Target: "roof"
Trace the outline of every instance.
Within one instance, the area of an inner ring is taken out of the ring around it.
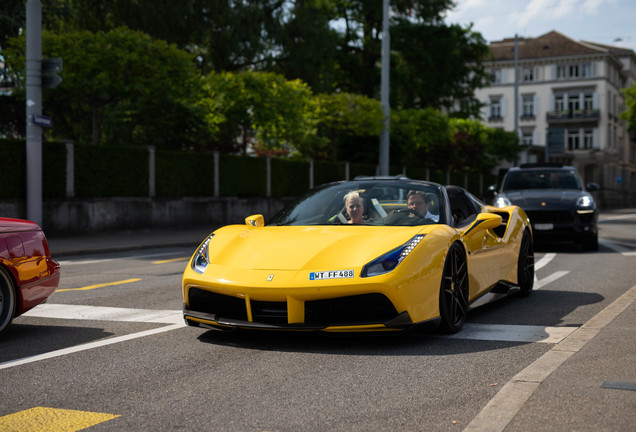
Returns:
[[[518,55],[519,59],[531,59],[578,55],[601,54],[613,52],[621,48],[605,46],[598,44],[573,40],[562,34],[556,31],[552,31],[536,38],[517,38],[518,42]],[[506,60],[514,60],[514,54],[515,38],[509,38],[501,41],[495,41],[490,44],[490,49],[493,55],[493,60],[497,61]]]

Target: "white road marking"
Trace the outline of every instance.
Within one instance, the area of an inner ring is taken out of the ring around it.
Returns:
[[[447,338],[498,341],[523,342],[558,343],[575,331],[579,327],[552,327],[525,325],[506,325],[466,323],[458,334],[444,336]]]
[[[535,271],[540,269],[545,266],[553,259],[556,257],[556,253],[546,253],[544,256],[535,263]]]
[[[636,256],[636,252],[619,244],[619,243],[604,239],[599,239],[599,242],[601,245],[613,250],[614,251],[620,253],[624,256]]]
[[[599,218],[599,222],[603,222],[610,221],[626,219],[632,218],[636,218],[636,214],[623,214],[625,215],[621,215],[607,216]]]
[[[569,271],[558,271],[541,280],[537,280],[535,274],[535,282],[533,288],[533,290],[537,290],[542,288],[569,273]]]
[[[183,322],[183,316],[182,311],[168,310],[157,310],[122,308],[78,305],[52,304],[46,303],[37,306],[21,316],[45,318],[62,319],[105,321],[136,322],[174,324]]]
[[[463,432],[479,432],[483,431],[496,432],[504,431],[532,394],[550,374],[580,350],[606,326],[636,301],[636,286],[634,286],[609,305],[531,364],[516,375],[507,383],[501,389],[489,402],[479,414],[469,423]]]
[[[4,362],[0,363],[0,370],[31,363],[43,360],[50,359],[66,355],[122,342],[170,331],[185,327],[185,323],[180,323],[141,332],[115,337],[62,349],[28,357]]]

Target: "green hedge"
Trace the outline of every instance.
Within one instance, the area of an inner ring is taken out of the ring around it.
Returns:
[[[146,197],[150,194],[148,182],[149,174],[148,149],[135,147],[111,146],[75,145],[74,152],[75,196],[81,198],[114,197]]]
[[[309,163],[302,161],[288,161],[280,159],[271,159],[271,188],[272,196],[280,197],[283,196],[299,196],[309,189]]]
[[[214,196],[214,156],[210,153],[189,153],[160,150],[156,150],[155,157],[155,187],[156,197],[204,196]]]
[[[0,170],[0,198],[9,199],[15,199],[26,196],[26,144],[24,140],[5,139],[0,141],[0,159],[2,163]],[[44,197],[53,198],[60,198],[66,196],[66,147],[64,143],[46,142],[42,146],[42,193]]]
[[[120,197],[149,197],[149,150],[143,147],[74,144],[74,177],[75,196],[79,198]],[[195,153],[179,152],[156,149],[155,154],[155,194],[159,197],[205,197],[214,195],[214,155],[210,153]],[[221,196],[265,196],[267,192],[267,159],[221,154],[219,158],[219,192]],[[26,195],[26,146],[24,140],[0,139],[0,159],[3,163],[0,172],[0,199],[23,199]],[[291,197],[300,195],[309,188],[309,162],[271,158],[270,162],[271,172],[271,195]],[[43,198],[66,198],[66,167],[67,151],[66,144],[57,142],[44,142],[43,147]],[[346,179],[346,163],[314,161],[314,186]],[[351,162],[349,166],[349,177],[376,175],[376,165]],[[407,167],[406,174],[409,178],[426,180],[427,169],[419,167]],[[477,195],[481,192],[478,174],[470,174],[467,179],[467,189]],[[447,172],[432,169],[428,172],[429,180],[442,184],[447,184]],[[450,183],[464,186],[464,173],[452,173]],[[483,175],[483,188],[495,183],[498,177],[491,175]],[[402,167],[391,167],[391,175],[402,174]]]
[[[13,199],[26,196],[26,146],[24,141],[12,140],[2,140],[0,143],[0,160],[3,164],[0,168],[0,198],[7,199]]]
[[[219,156],[220,185],[219,187],[221,196],[264,196],[267,194],[266,173],[266,158],[255,158],[224,154]]]

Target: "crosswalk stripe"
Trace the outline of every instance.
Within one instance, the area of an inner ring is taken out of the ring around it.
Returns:
[[[78,305],[52,304],[46,303],[38,306],[22,315],[24,316],[45,318],[82,320],[105,321],[137,322],[174,324],[183,322],[183,315],[181,310],[156,310],[110,307]]]
[[[534,342],[552,344],[558,343],[575,331],[579,327],[553,327],[526,325],[504,325],[490,324],[466,323],[459,333],[445,336],[446,338],[497,341],[522,342],[532,343]]]

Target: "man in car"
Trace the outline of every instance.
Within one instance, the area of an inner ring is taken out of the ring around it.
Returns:
[[[409,216],[416,217],[422,217],[433,220],[435,222],[439,222],[439,215],[433,215],[428,209],[430,200],[424,192],[415,190],[411,190],[407,195],[407,207],[413,211],[417,212],[417,215],[413,213]]]

